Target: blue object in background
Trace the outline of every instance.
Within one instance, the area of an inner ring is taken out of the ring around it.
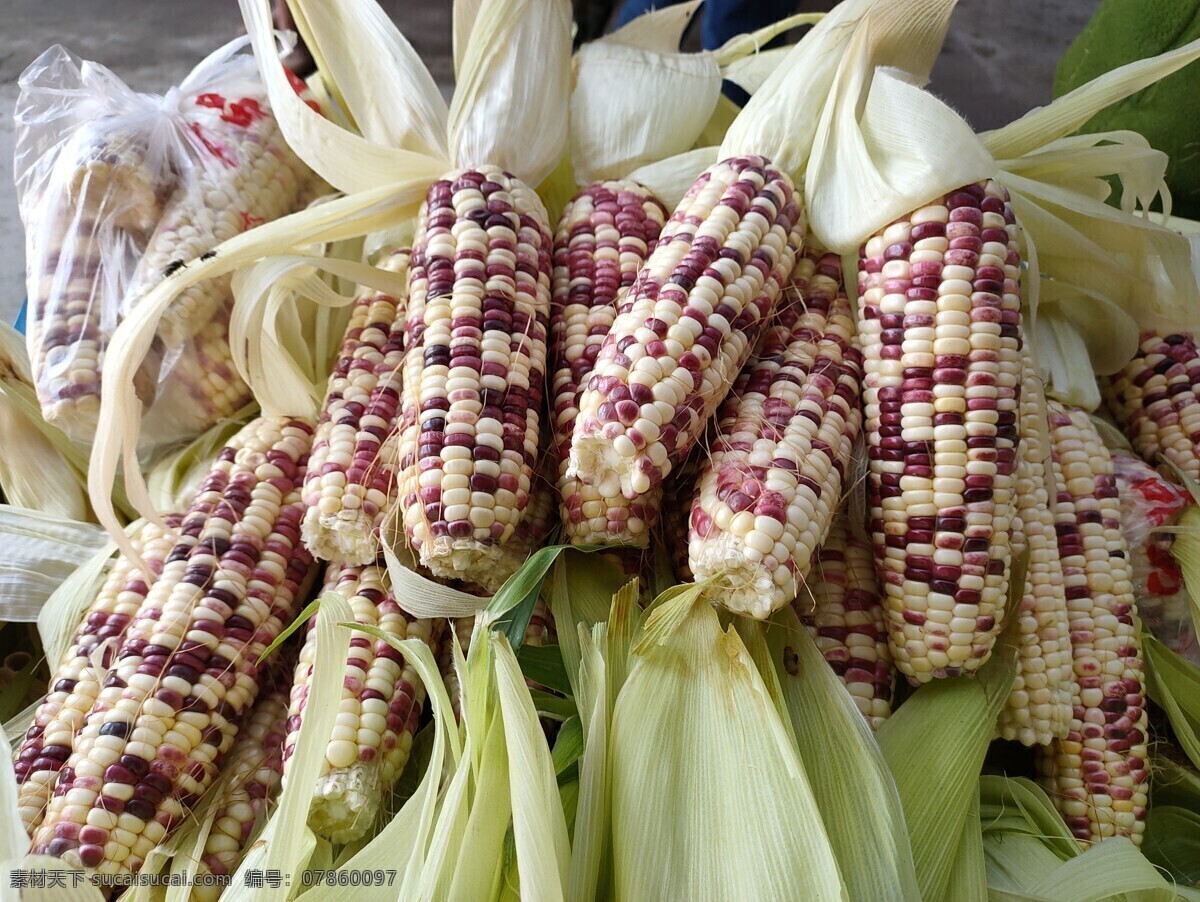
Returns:
[[[798,6],[797,0],[706,0],[700,11],[700,29],[703,48],[707,50],[716,50],[734,36],[765,27],[795,13]],[[613,29],[626,25],[636,17],[652,10],[676,4],[682,0],[624,0]]]
[[[27,299],[23,302],[14,324],[16,331],[23,335],[25,334],[28,303]]]

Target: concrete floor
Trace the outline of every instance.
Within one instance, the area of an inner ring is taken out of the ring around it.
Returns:
[[[11,115],[17,96],[17,79],[25,67],[46,47],[58,42],[78,56],[105,64],[137,90],[160,92],[180,80],[197,61],[241,30],[240,14],[234,0],[154,0],[3,0],[0,7],[0,159],[4,174],[0,181],[0,319],[12,321],[24,295],[23,240],[12,183],[13,124]],[[980,129],[995,127],[1049,100],[1055,60],[1099,5],[1099,0],[1072,0],[1054,5],[1035,0],[961,0],[943,53],[934,72],[933,88]],[[428,0],[418,3],[382,0],[440,82],[448,85],[452,76],[450,56],[450,0]]]

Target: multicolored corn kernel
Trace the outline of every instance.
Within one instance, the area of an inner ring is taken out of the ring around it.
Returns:
[[[567,473],[571,438],[579,411],[580,399],[603,343],[619,312],[629,308],[629,290],[662,230],[667,211],[648,189],[631,181],[608,181],[591,184],[574,197],[561,215],[555,237],[551,328],[553,433],[561,516],[567,540],[576,545],[604,544],[645,546],[661,500],[660,489],[629,499],[620,493],[607,494]]]
[[[418,222],[410,270],[400,448],[400,494],[406,535],[423,566],[442,579],[461,579],[487,572],[499,561],[526,513],[537,466],[549,328],[552,239],[545,211],[534,189],[494,166],[456,172],[432,184]]]
[[[395,494],[396,484],[397,425],[404,354],[404,300],[365,288],[357,296],[344,336],[339,357],[329,381],[305,485],[306,514],[303,529],[305,544],[317,558],[360,566],[373,563],[380,552],[378,530]],[[383,255],[378,268],[401,275],[407,273],[410,257],[409,250],[396,248]]]
[[[863,397],[870,469],[872,533],[877,565],[885,591],[891,649],[898,669],[914,683],[976,671],[991,654],[1005,609],[1010,553],[1008,542],[1016,466],[1021,365],[1019,257],[1014,213],[1002,186],[989,180],[958,189],[884,228],[865,242],[859,258],[858,336],[864,359]]]
[[[1109,409],[1125,431],[1138,453],[1149,463],[1161,466],[1165,476],[1177,478],[1164,461],[1176,466],[1194,480],[1200,481],[1200,358],[1194,334],[1186,333],[1161,334],[1147,331],[1141,334],[1138,352],[1117,374],[1100,379],[1103,395]]]
[[[288,694],[285,687],[272,687],[261,696],[239,730],[236,741],[224,762],[215,790],[213,819],[198,868],[199,873],[225,877],[234,874],[265,820],[282,784],[284,742],[288,712]],[[209,882],[200,880],[192,888],[193,896],[200,902],[213,902],[220,897],[224,887],[217,881]]]
[[[823,543],[816,552],[805,590],[792,602],[798,614],[832,669],[844,685],[872,729],[878,729],[891,713],[895,673],[889,648],[882,599],[875,573],[872,547],[868,538],[850,523],[843,509],[834,517]]]
[[[771,315],[791,271],[804,230],[800,207],[789,178],[761,157],[747,156],[718,162],[699,177],[663,229],[655,249],[642,268],[604,342],[578,404],[579,412],[571,441],[567,473],[607,495],[637,498],[653,490],[687,455],[734,382]]]
[[[1048,401],[1053,468],[1058,493],[1052,508],[1066,593],[1074,672],[1078,686],[1067,734],[1042,751],[1038,760],[1041,781],[1072,832],[1083,845],[1123,835],[1138,845],[1145,828],[1149,767],[1144,665],[1139,648],[1139,627],[1131,579],[1128,546],[1121,529],[1120,504],[1111,458],[1087,413]]]
[[[1023,596],[1017,611],[1018,668],[1009,697],[999,717],[998,734],[1005,739],[1019,741],[1026,746],[1047,745],[1055,738],[1065,738],[1069,726],[1073,699],[1078,693],[1072,662],[1066,595],[1050,499],[1058,495],[1050,462],[1050,448],[1046,406],[1041,381],[1027,349],[1023,354],[1023,378],[1020,411],[1021,440],[1016,483],[1016,506],[1012,542],[1014,560],[1027,551],[1028,561]]]
[[[811,252],[798,262],[791,284],[795,295],[787,299],[758,349],[745,379],[726,402],[690,509],[689,568],[698,580],[719,577],[712,590],[713,600],[732,610],[762,619],[795,599],[809,571],[815,549],[823,541],[841,499],[843,483],[860,429],[859,388],[862,377],[861,353],[852,346],[854,319],[843,288],[840,258]]]
[[[171,362],[169,375],[162,383],[152,411],[148,414],[145,430],[157,443],[169,443],[199,434],[217,422],[232,417],[253,401],[253,394],[237,372],[230,344],[229,325],[233,307],[233,297],[229,296],[223,303],[214,318],[198,329],[187,347]]]
[[[311,172],[288,145],[263,96],[229,97],[213,93],[199,95],[185,112],[190,130],[192,171],[169,201],[150,239],[127,296],[132,305],[178,263],[189,263],[240,233],[293,212],[311,180]],[[204,281],[183,291],[168,308],[159,326],[159,334],[168,348],[184,346],[196,329],[209,321],[231,293],[231,275]]]
[[[41,821],[60,772],[74,749],[76,736],[99,693],[104,671],[111,666],[129,625],[138,612],[152,584],[134,560],[121,556],[117,559],[85,615],[49,682],[49,692],[35,713],[34,719],[16,753],[15,770],[18,787],[18,807],[26,831],[31,833]],[[148,521],[132,538],[133,546],[153,577],[161,573],[165,559],[174,547],[176,538],[169,530],[178,529],[183,517],[171,514],[163,520],[168,530]]]
[[[363,632],[351,636],[342,696],[332,735],[326,749],[322,772],[315,787],[308,822],[314,832],[335,842],[347,842],[363,835],[374,825],[381,804],[407,762],[425,699],[425,689],[415,669],[386,641]],[[336,592],[348,601],[358,624],[375,628],[397,639],[418,638],[436,649],[435,621],[414,619],[400,608],[391,592],[386,566],[383,562],[361,567],[333,563],[327,567],[324,592]],[[316,621],[313,617],[297,666],[291,694],[284,759],[285,773],[294,752],[311,683],[316,654]]]
[[[105,874],[135,874],[151,850],[183,820],[213,781],[221,761],[234,742],[239,723],[256,700],[267,664],[259,659],[294,616],[308,588],[313,563],[298,536],[304,509],[300,489],[315,427],[300,419],[264,416],[250,423],[219,453],[182,522],[177,541],[131,623],[60,775],[44,820],[33,837],[32,850]]]

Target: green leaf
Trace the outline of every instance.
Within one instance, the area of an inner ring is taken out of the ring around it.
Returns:
[[[1200,886],[1200,812],[1176,806],[1155,805],[1149,812],[1141,851],[1151,862],[1162,868],[1175,880],[1186,885]]]
[[[873,734],[850,696],[790,606],[778,611],[765,632],[770,665],[759,664],[759,672],[770,671],[777,678],[800,756],[807,772],[821,777],[812,781],[812,788],[850,899],[905,900],[919,897],[913,854],[897,788]],[[741,620],[738,632],[761,631],[761,625]]]
[[[921,897],[927,900],[944,899],[958,851],[959,841],[978,790],[978,779],[999,714],[1008,697],[1015,673],[1016,648],[1008,641],[1007,630],[1001,636],[990,659],[975,675],[936,680],[921,687],[875,733],[899,790],[911,841]]]
[[[552,752],[555,775],[561,775],[582,756],[584,748],[584,737],[582,724],[578,716],[574,716],[564,721],[557,734]]]
[[[527,679],[537,684],[567,695],[572,694],[572,687],[563,660],[560,645],[547,645],[545,646],[522,646],[517,655],[521,668]]]
[[[1146,665],[1147,689],[1151,699],[1164,709],[1180,746],[1194,765],[1200,766],[1200,669],[1151,636],[1143,635],[1143,657]]]

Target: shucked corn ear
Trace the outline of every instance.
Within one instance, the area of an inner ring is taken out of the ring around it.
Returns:
[[[170,184],[156,184],[144,168],[145,140],[122,140],[114,153],[100,152],[76,177],[95,201],[54,211],[60,225],[39,234],[72,235],[70,278],[46,272],[34,293],[29,344],[44,415],[76,440],[90,441],[98,417],[102,367],[109,335],[136,300],[176,268],[208,252],[230,237],[296,210],[301,196],[314,177],[288,146],[270,112],[255,97],[231,98],[209,93],[197,95],[181,113],[187,119],[190,169],[182,173],[183,160],[172,163]],[[193,336],[202,331],[207,344],[226,340],[227,322],[218,319],[219,339],[210,328],[231,296],[231,276],[222,276],[186,289],[165,313],[154,349],[137,376],[138,395],[147,405],[157,397],[161,370],[192,353]],[[97,228],[107,217],[145,248],[118,305],[115,273],[104,273],[113,284],[102,290],[97,278],[117,242]],[[209,388],[200,363],[192,367],[190,390],[219,408],[229,392],[246,399],[249,391],[232,368]],[[193,419],[191,408],[171,403],[166,412],[183,417],[168,437],[204,428],[212,420]],[[35,256],[58,268],[58,255],[44,250]],[[122,193],[106,195],[95,187],[115,187]]]
[[[686,457],[734,382],[773,311],[792,268],[805,227],[790,178],[759,156],[726,159],[702,173],[667,223],[604,342],[579,403],[567,473],[611,496],[619,493],[634,499],[651,491]]]
[[[592,184],[575,196],[561,215],[555,237],[551,329],[554,443],[561,514],[566,539],[576,545],[607,544],[646,546],[662,498],[661,488],[628,500],[619,492],[607,494],[567,473],[571,438],[578,414],[580,396],[617,314],[628,306],[628,292],[648,255],[652,252],[666,217],[666,209],[647,189],[632,181],[608,181]]]
[[[16,752],[15,772],[18,784],[18,806],[25,829],[30,833],[41,821],[60,772],[74,748],[75,739],[100,690],[105,671],[111,666],[129,625],[137,613],[152,584],[133,560],[122,555],[116,560],[49,681],[49,692],[37,709],[33,722]],[[151,574],[157,577],[177,538],[156,524],[146,523],[133,538],[133,545]],[[169,529],[178,529],[182,518],[172,514],[164,520]]]
[[[1058,494],[1051,466],[1045,403],[1041,382],[1027,348],[1023,352],[1023,377],[1020,407],[1021,440],[1016,482],[1016,509],[1012,541],[1014,558],[1027,550],[1029,557],[1022,600],[1015,614],[1018,618],[1018,667],[1009,698],[999,717],[998,732],[1003,739],[1018,740],[1027,746],[1048,745],[1054,738],[1065,738],[1070,721],[1073,697],[1078,694],[1071,657],[1070,631],[1064,582],[1051,501]]]
[[[361,836],[374,825],[380,805],[407,762],[425,698],[425,689],[417,674],[398,651],[383,640],[359,631],[351,635],[344,686],[334,730],[325,752],[325,760],[309,812],[309,825],[315,832],[335,842],[346,842]],[[435,621],[411,619],[399,606],[391,593],[386,567],[382,563],[359,567],[333,563],[327,567],[324,591],[340,593],[349,603],[357,623],[376,628],[397,639],[419,638],[436,648]],[[297,665],[291,695],[284,756],[285,770],[293,755],[309,690],[316,653],[315,616]]]
[[[1124,429],[1138,453],[1150,464],[1162,466],[1165,476],[1175,478],[1163,461],[1173,464],[1194,480],[1200,481],[1200,358],[1194,335],[1188,333],[1159,334],[1143,331],[1138,352],[1117,374],[1101,379],[1103,394],[1109,408]]]
[[[1010,555],[1008,544],[1018,436],[1017,421],[1021,373],[1019,258],[1013,212],[1004,188],[987,180],[949,193],[871,236],[862,248],[859,264],[858,333],[864,359],[863,397],[869,453],[873,543],[886,598],[891,649],[899,671],[918,682],[975,671],[990,655],[1004,611]]]
[[[222,775],[216,787],[218,794],[211,802],[216,808],[197,873],[226,877],[235,873],[255,834],[267,818],[269,808],[282,785],[283,748],[288,710],[288,694],[285,686],[270,686],[258,700],[239,730],[236,741],[222,766]],[[198,902],[212,902],[220,897],[223,887],[217,882],[198,881],[192,891]]]
[[[200,327],[191,338],[188,348],[177,357],[156,401],[157,412],[152,416],[157,427],[156,432],[166,439],[200,433],[217,422],[231,417],[253,400],[253,394],[237,372],[230,345],[229,322],[233,307],[233,296],[224,301],[214,317]]]
[[[813,252],[799,259],[791,280],[795,296],[785,299],[746,376],[724,405],[710,455],[703,466],[691,512],[689,536],[689,568],[698,580],[720,576],[712,594],[726,607],[761,619],[795,599],[809,571],[814,551],[823,540],[842,497],[843,482],[860,429],[859,388],[862,376],[861,355],[852,345],[854,320],[842,283],[840,258]]]
[[[133,619],[96,700],[76,735],[73,751],[61,772],[45,818],[33,839],[33,851],[62,858],[70,864],[111,874],[136,873],[152,848],[177,826],[212,782],[221,759],[233,744],[239,722],[255,702],[265,667],[258,659],[294,616],[308,585],[312,562],[298,535],[304,507],[299,494],[314,429],[308,422],[281,417],[264,417],[251,422],[221,451],[183,520],[178,540]]]
[[[173,264],[190,262],[235,235],[294,211],[313,175],[288,145],[272,113],[255,97],[228,98],[212,93],[198,95],[188,117],[192,135],[194,168],[165,208],[145,251],[129,293],[131,303],[165,276]],[[182,292],[166,311],[158,331],[169,348],[184,345],[196,328],[209,321],[230,294],[231,277],[227,276],[200,283]]]
[[[834,518],[822,544],[817,550],[807,588],[794,602],[798,614],[827,661],[844,685],[872,729],[878,729],[890,714],[894,685],[894,669],[888,643],[882,600],[875,572],[871,543],[861,529],[850,522],[844,507]]]
[[[404,349],[404,300],[365,288],[357,296],[334,369],[330,377],[305,484],[306,513],[303,528],[305,544],[316,557],[360,566],[373,563],[379,553],[378,530],[395,492],[396,433]],[[402,275],[409,267],[410,253],[407,249],[393,249],[379,262],[379,268]]]
[[[533,189],[494,166],[456,172],[432,184],[419,218],[410,269],[400,451],[401,499],[406,535],[425,567],[441,578],[462,579],[485,574],[499,561],[526,513],[537,460],[547,356],[552,241],[545,210]]]
[[[1067,734],[1043,750],[1038,760],[1042,783],[1081,844],[1125,835],[1138,845],[1145,828],[1148,782],[1148,740],[1144,674],[1128,548],[1121,529],[1120,505],[1111,457],[1086,412],[1048,402],[1053,466],[1057,492],[1053,510],[1068,607],[1074,673],[1079,685]]]

